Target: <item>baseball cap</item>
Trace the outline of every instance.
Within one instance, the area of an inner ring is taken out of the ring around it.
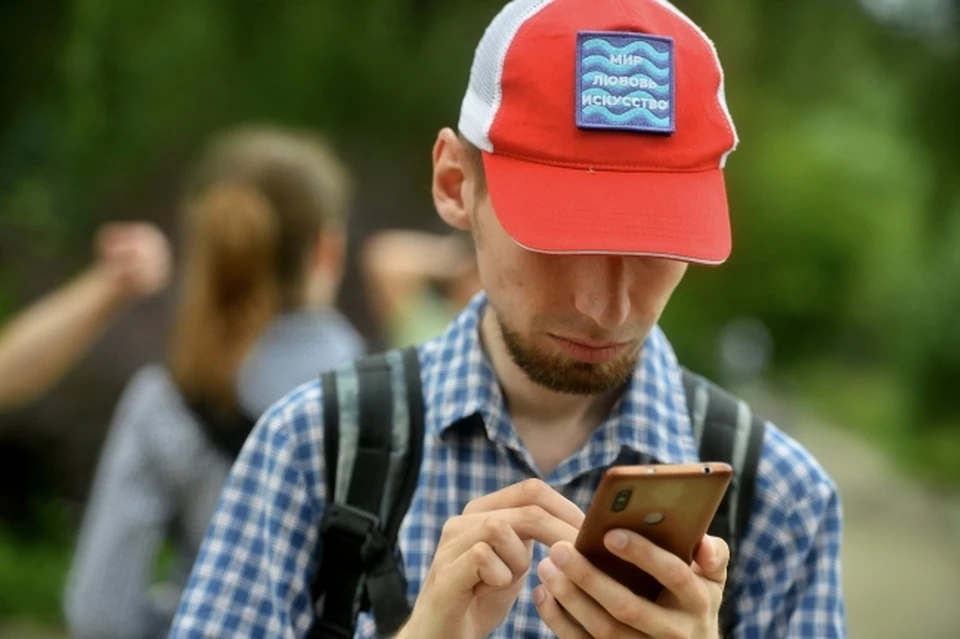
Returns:
[[[458,124],[461,135],[481,150],[489,194],[500,224],[517,243],[533,251],[556,253],[602,253],[644,255],[710,264],[722,263],[731,252],[730,226],[723,166],[738,142],[735,127],[726,104],[722,69],[712,42],[696,24],[666,0],[515,0],[505,5],[486,30],[476,50]]]

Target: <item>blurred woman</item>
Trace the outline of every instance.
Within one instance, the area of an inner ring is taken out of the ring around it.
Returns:
[[[349,178],[338,160],[320,141],[282,130],[250,129],[233,132],[213,144],[198,168],[182,208],[185,250],[180,295],[165,365],[149,365],[134,376],[120,400],[97,471],[67,584],[66,615],[73,636],[105,638],[165,637],[180,593],[235,454],[256,418],[283,395],[324,370],[357,357],[364,348],[358,333],[333,307],[343,268]],[[165,575],[166,589],[155,586],[159,563],[173,564],[173,575]],[[166,540],[173,549],[172,561],[157,561]]]

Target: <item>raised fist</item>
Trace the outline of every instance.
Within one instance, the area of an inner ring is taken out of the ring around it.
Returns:
[[[95,242],[97,257],[97,266],[110,279],[120,297],[130,300],[144,297],[157,293],[167,285],[171,272],[171,253],[168,241],[159,228],[150,223],[131,222],[106,224],[98,230]]]

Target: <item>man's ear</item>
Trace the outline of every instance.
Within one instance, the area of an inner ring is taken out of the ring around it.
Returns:
[[[476,177],[460,138],[451,128],[443,128],[438,134],[432,153],[433,164],[432,193],[436,209],[441,218],[451,227],[461,230],[469,230],[471,226],[471,212],[475,205],[475,183]]]

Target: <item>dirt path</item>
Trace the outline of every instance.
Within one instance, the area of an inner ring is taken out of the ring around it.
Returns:
[[[838,484],[844,505],[845,521],[843,551],[844,586],[848,610],[849,636],[854,639],[960,639],[960,495],[938,495],[926,490],[896,470],[891,463],[867,442],[801,413],[786,414],[781,406],[781,423],[793,424],[789,431],[816,455]]]

